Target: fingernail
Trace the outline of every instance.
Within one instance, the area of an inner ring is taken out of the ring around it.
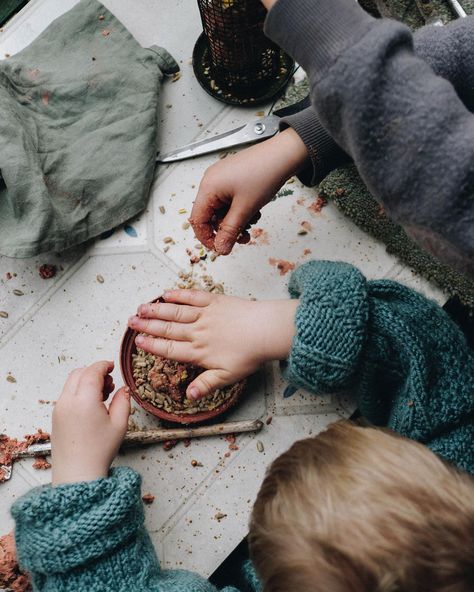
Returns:
[[[136,316],[131,316],[128,320],[129,325],[134,325],[138,321],[138,317]]]
[[[170,297],[171,293],[170,291],[165,291],[163,294],[163,298],[166,299]]]
[[[141,305],[138,307],[137,314],[139,316],[145,315],[148,311],[148,309],[146,305]]]
[[[199,389],[196,387],[190,387],[187,392],[187,395],[189,399],[195,400],[199,399],[200,395]]]
[[[140,346],[141,344],[142,346],[145,342],[145,338],[142,335],[138,335],[135,339],[135,343]]]
[[[130,389],[129,387],[125,387],[125,389],[124,393],[127,399],[128,398],[129,400],[131,393]]]

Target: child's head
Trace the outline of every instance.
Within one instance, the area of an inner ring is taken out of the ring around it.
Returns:
[[[346,421],[329,426],[328,430],[316,437],[298,442],[272,464],[261,488],[253,511],[250,528],[251,556],[267,592],[472,592],[474,588],[474,480],[450,467],[424,446],[384,431],[356,426]]]

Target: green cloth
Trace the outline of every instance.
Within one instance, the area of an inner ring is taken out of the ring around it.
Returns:
[[[301,299],[296,316],[296,332],[286,372],[287,379],[296,386],[302,386],[314,392],[328,393],[349,390],[356,396],[361,413],[375,425],[388,427],[402,435],[425,444],[434,452],[461,469],[474,474],[474,355],[459,328],[436,303],[396,282],[388,280],[368,280],[354,267],[348,264],[323,261],[311,261],[297,269],[291,277],[289,288],[292,297]]]
[[[157,113],[160,84],[164,76],[180,69],[171,56],[161,48],[143,49],[119,21],[96,0],[81,0],[73,9],[57,19],[29,46],[13,57],[0,62],[0,169],[4,182],[0,187],[0,253],[12,257],[29,257],[48,250],[60,251],[83,242],[126,221],[145,207],[153,177],[157,150]]]
[[[197,574],[181,570],[162,570],[150,539],[144,527],[144,514],[140,488],[141,480],[139,475],[129,468],[121,467],[111,471],[109,478],[55,487],[45,486],[34,489],[17,501],[12,508],[12,514],[16,522],[15,537],[20,566],[32,575],[33,588],[36,592],[216,592],[216,588],[209,582]],[[245,564],[244,569],[249,575],[249,580],[256,581],[249,564]],[[250,587],[239,592],[261,592],[261,588]],[[221,592],[238,592],[234,587],[225,587]]]

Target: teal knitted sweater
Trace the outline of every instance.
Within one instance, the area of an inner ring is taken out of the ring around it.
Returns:
[[[296,332],[286,373],[289,382],[313,391],[326,393],[349,390],[355,394],[361,413],[375,425],[388,427],[405,436],[425,444],[436,453],[464,470],[474,474],[474,354],[468,346],[462,333],[437,304],[397,282],[386,280],[367,281],[357,269],[348,264],[323,261],[311,261],[297,269],[292,275],[289,288],[291,296],[301,300],[296,315]]]
[[[296,316],[296,332],[287,370],[289,381],[315,391],[325,392],[349,389],[356,393],[361,411],[373,423],[390,427],[404,435],[426,443],[433,451],[473,474],[474,358],[459,330],[438,306],[412,291],[392,281],[368,281],[353,267],[343,263],[311,262],[294,271],[290,284],[290,294],[301,299]],[[162,570],[144,526],[144,515],[140,492],[140,477],[129,468],[112,469],[110,478],[56,487],[46,486],[33,490],[13,504],[12,513],[16,523],[16,542],[21,567],[32,574],[34,589],[41,592],[83,591],[216,592],[215,587],[198,575],[186,571]],[[246,565],[248,592],[258,592],[260,588],[251,567]],[[235,588],[227,587],[224,592],[238,592]]]

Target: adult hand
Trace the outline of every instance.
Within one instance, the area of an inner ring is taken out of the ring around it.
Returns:
[[[88,481],[107,476],[112,461],[116,455],[126,432],[130,410],[130,398],[129,389],[124,387],[117,391],[108,408],[103,402],[115,389],[111,374],[114,367],[113,362],[101,361],[88,367],[75,370],[69,375],[61,395],[53,411],[52,446],[52,477],[53,485],[83,481]]]
[[[260,209],[272,199],[284,183],[304,166],[308,157],[306,146],[296,132],[289,128],[273,138],[250,147],[235,155],[219,161],[207,169],[204,175],[191,213],[190,222],[199,241],[209,249],[213,249],[219,254],[228,255],[236,242],[245,243],[250,239],[248,228],[260,218]]]
[[[147,334],[136,336],[136,346],[156,355],[206,368],[187,388],[187,397],[194,400],[202,398],[214,390],[236,382],[254,373],[264,361],[284,359],[288,357],[295,331],[294,319],[298,300],[250,301],[239,298],[212,294],[204,291],[184,290],[172,290],[164,294],[165,303],[144,304],[139,307],[137,316],[129,318],[129,325],[133,330]]]

